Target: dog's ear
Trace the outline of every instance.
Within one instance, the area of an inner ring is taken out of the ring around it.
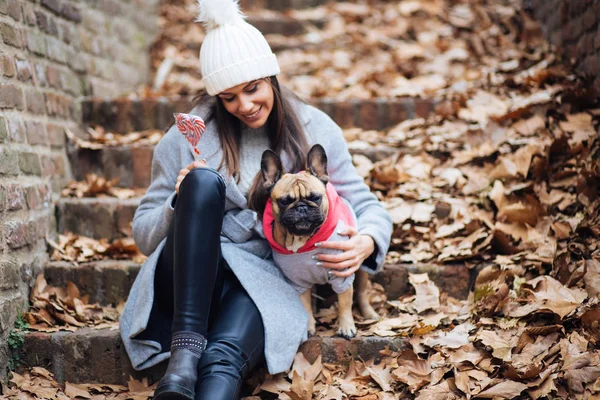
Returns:
[[[269,194],[276,182],[280,179],[283,174],[283,170],[282,163],[279,157],[276,153],[269,149],[268,149],[263,152],[261,162],[261,169],[263,181],[263,187]]]
[[[315,144],[310,150],[308,154],[307,161],[307,169],[312,175],[316,177],[320,180],[326,185],[329,180],[327,165],[327,156],[323,147],[319,144]]]

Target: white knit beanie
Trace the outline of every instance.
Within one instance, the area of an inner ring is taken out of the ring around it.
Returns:
[[[243,83],[279,74],[280,70],[276,57],[263,35],[254,27],[245,21],[245,17],[239,9],[238,0],[198,0],[199,12],[198,21],[204,24],[206,31],[206,36],[202,44],[200,52],[200,66],[203,82],[209,95],[216,95],[225,90]]]

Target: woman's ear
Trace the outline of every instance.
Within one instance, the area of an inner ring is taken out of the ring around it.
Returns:
[[[269,193],[273,187],[283,174],[283,170],[282,163],[279,157],[276,153],[269,149],[268,149],[263,152],[261,163],[261,170],[263,181],[263,186]]]

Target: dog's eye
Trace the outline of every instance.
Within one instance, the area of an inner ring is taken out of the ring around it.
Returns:
[[[320,194],[311,194],[308,198],[309,201],[316,203],[320,202],[320,201],[322,197]]]
[[[288,197],[278,199],[277,201],[279,206],[282,208],[284,208],[288,206],[292,203],[293,203],[294,199],[288,196]]]

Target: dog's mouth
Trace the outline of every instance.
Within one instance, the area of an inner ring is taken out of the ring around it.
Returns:
[[[307,218],[293,218],[287,217],[282,218],[281,223],[286,229],[290,233],[296,236],[310,236],[316,232],[320,227],[323,224],[324,220],[322,216],[316,216],[316,215],[309,219]]]
[[[288,231],[296,236],[309,236],[318,230],[320,224],[316,224],[304,221],[302,221],[287,227]]]

